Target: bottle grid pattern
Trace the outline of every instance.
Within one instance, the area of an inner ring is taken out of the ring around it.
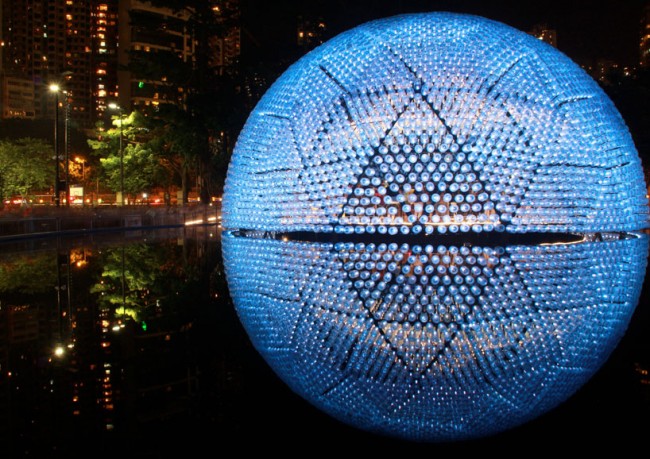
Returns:
[[[492,435],[531,420],[566,400],[602,366],[625,332],[639,298],[645,272],[648,241],[638,230],[649,227],[646,190],[639,158],[621,115],[594,81],[558,50],[505,25],[474,16],[437,13],[399,16],[365,24],[340,35],[303,57],[278,79],[251,114],[239,138],[229,168],[223,200],[223,254],[231,295],[241,320],[257,350],[292,389],[325,412],[351,425],[381,434],[419,441],[452,441]],[[563,243],[500,244],[498,234],[573,235]]]
[[[250,117],[238,141],[227,178],[223,218],[228,227],[266,230],[393,234],[499,231],[520,232],[582,232],[635,230],[648,222],[646,193],[640,161],[624,121],[599,86],[564,55],[539,40],[508,27],[479,18],[440,14],[394,18],[365,25],[339,36],[293,65],[269,90]]]

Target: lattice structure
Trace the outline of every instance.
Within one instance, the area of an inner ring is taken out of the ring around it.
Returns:
[[[254,110],[240,136],[229,169],[223,203],[224,256],[231,293],[241,319],[258,350],[286,383],[308,400],[343,421],[374,432],[425,441],[447,441],[489,435],[526,422],[562,402],[596,372],[622,337],[639,297],[645,269],[648,238],[634,232],[649,226],[646,193],[640,161],[622,117],[596,83],[558,50],[508,26],[472,16],[439,13],[400,16],[365,24],[337,37],[299,60],[274,84]]]

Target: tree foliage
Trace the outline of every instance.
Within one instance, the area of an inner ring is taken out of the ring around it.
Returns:
[[[4,199],[16,195],[26,198],[33,190],[40,190],[53,186],[55,174],[54,154],[52,146],[40,139],[23,138],[14,141],[0,140],[0,198]]]
[[[191,280],[198,276],[198,269],[195,263],[178,263],[181,254],[177,253],[184,248],[174,243],[155,245],[139,243],[117,248],[111,248],[103,251],[101,262],[102,266],[100,278],[89,290],[97,296],[97,301],[100,308],[114,311],[117,316],[129,316],[135,320],[148,320],[159,313],[158,309],[162,308],[167,304],[173,304],[172,298]]]
[[[0,261],[0,293],[15,293],[23,295],[27,294],[31,295],[45,293],[52,291],[57,282],[56,275],[56,258],[50,253],[38,253],[28,254],[12,259],[8,259]]]
[[[88,140],[94,155],[99,156],[102,173],[102,178],[109,188],[116,192],[121,190],[123,176],[124,193],[134,195],[157,187],[168,188],[173,182],[173,172],[162,160],[160,141],[151,136],[149,125],[150,121],[140,113],[135,111],[127,116],[113,118],[113,128],[106,130],[99,130],[95,139]]]

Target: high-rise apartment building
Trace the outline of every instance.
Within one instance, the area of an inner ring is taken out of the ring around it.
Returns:
[[[650,3],[647,3],[643,11],[643,15],[641,21],[640,53],[640,66],[644,68],[650,67]]]
[[[136,0],[0,0],[0,117],[5,118],[54,118],[55,97],[49,91],[49,84],[56,82],[65,93],[58,96],[60,115],[82,127],[91,127],[98,119],[103,119],[109,103],[118,101],[124,110],[163,103],[183,104],[186,89],[170,82],[169,73],[177,69],[171,67],[155,69],[147,75],[137,74],[127,70],[139,53],[166,53],[186,63],[196,62],[197,38],[187,23],[194,11],[186,8],[179,11],[154,6],[149,2]],[[236,61],[240,52],[240,30],[235,20],[221,35],[209,37],[208,67],[219,73]],[[212,0],[209,5],[217,20],[231,21],[239,6],[237,0]]]
[[[70,118],[83,123],[89,119],[89,69],[90,59],[88,19],[88,1],[58,0],[3,0],[3,33],[5,40],[3,63],[4,78],[13,77],[31,81],[33,85],[35,117],[53,117],[54,99],[48,92],[49,83],[58,83],[66,93],[65,97],[58,98],[62,105],[69,103]]]
[[[16,118],[31,119],[35,118],[35,108],[34,85],[32,81],[28,79],[3,74],[0,78],[0,118]]]
[[[102,118],[109,104],[117,99],[118,95],[118,0],[93,1],[91,13],[91,35],[92,63],[91,82],[93,119],[97,120]]]
[[[196,33],[188,21],[196,19],[196,11],[186,8],[178,11],[152,5],[151,3],[138,0],[126,0],[119,3],[119,25],[118,78],[120,91],[119,96],[120,106],[125,109],[150,107],[162,104],[183,104],[186,96],[186,88],[179,84],[179,78],[172,75],[181,69],[175,63],[192,68],[197,62],[200,45]],[[216,22],[227,19],[234,23],[225,27],[221,36],[209,35],[208,40],[207,66],[216,73],[222,73],[224,68],[234,64],[240,53],[240,29],[236,20],[232,21],[238,10],[238,0],[212,0],[210,8]],[[156,54],[151,60],[148,56]]]
[[[182,88],[174,87],[168,80],[168,73],[177,70],[174,66],[136,73],[126,69],[131,68],[139,61],[147,61],[146,54],[168,55],[171,63],[175,57],[186,63],[194,58],[195,44],[186,25],[190,14],[186,10],[177,12],[167,8],[156,7],[150,3],[137,0],[124,0],[119,4],[119,21],[118,74],[120,106],[126,110],[139,107],[155,106],[164,103],[181,103],[183,99]]]
[[[57,83],[64,94],[58,97],[61,113],[81,127],[90,127],[106,105],[105,100],[116,96],[117,34],[117,0],[2,0],[2,68],[3,88],[13,88],[12,97],[3,91],[3,118],[16,117],[54,118],[54,98],[49,89],[50,83]],[[15,91],[20,85],[20,92]]]
[[[557,47],[557,31],[551,28],[546,24],[536,24],[528,33],[545,42],[553,46],[553,47]]]

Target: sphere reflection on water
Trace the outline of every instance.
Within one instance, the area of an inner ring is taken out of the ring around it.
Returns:
[[[600,368],[625,332],[643,284],[647,249],[647,236],[610,241],[541,246],[487,247],[296,242],[229,235],[223,237],[224,258],[228,271],[230,289],[242,321],[253,342],[268,363],[293,390],[328,413],[348,423],[374,432],[421,440],[461,439],[492,434],[531,420],[567,399]]]
[[[566,400],[602,366],[624,333],[638,301],[645,270],[648,241],[638,230],[647,227],[647,201],[639,158],[620,114],[595,82],[561,53],[528,35],[492,21],[465,15],[419,14],[371,22],[343,34],[311,52],[283,74],[255,108],[241,134],[229,168],[223,204],[223,252],[230,291],[241,320],[258,351],[293,390],[330,415],[365,430],[413,440],[446,441],[487,436],[527,422]]]

